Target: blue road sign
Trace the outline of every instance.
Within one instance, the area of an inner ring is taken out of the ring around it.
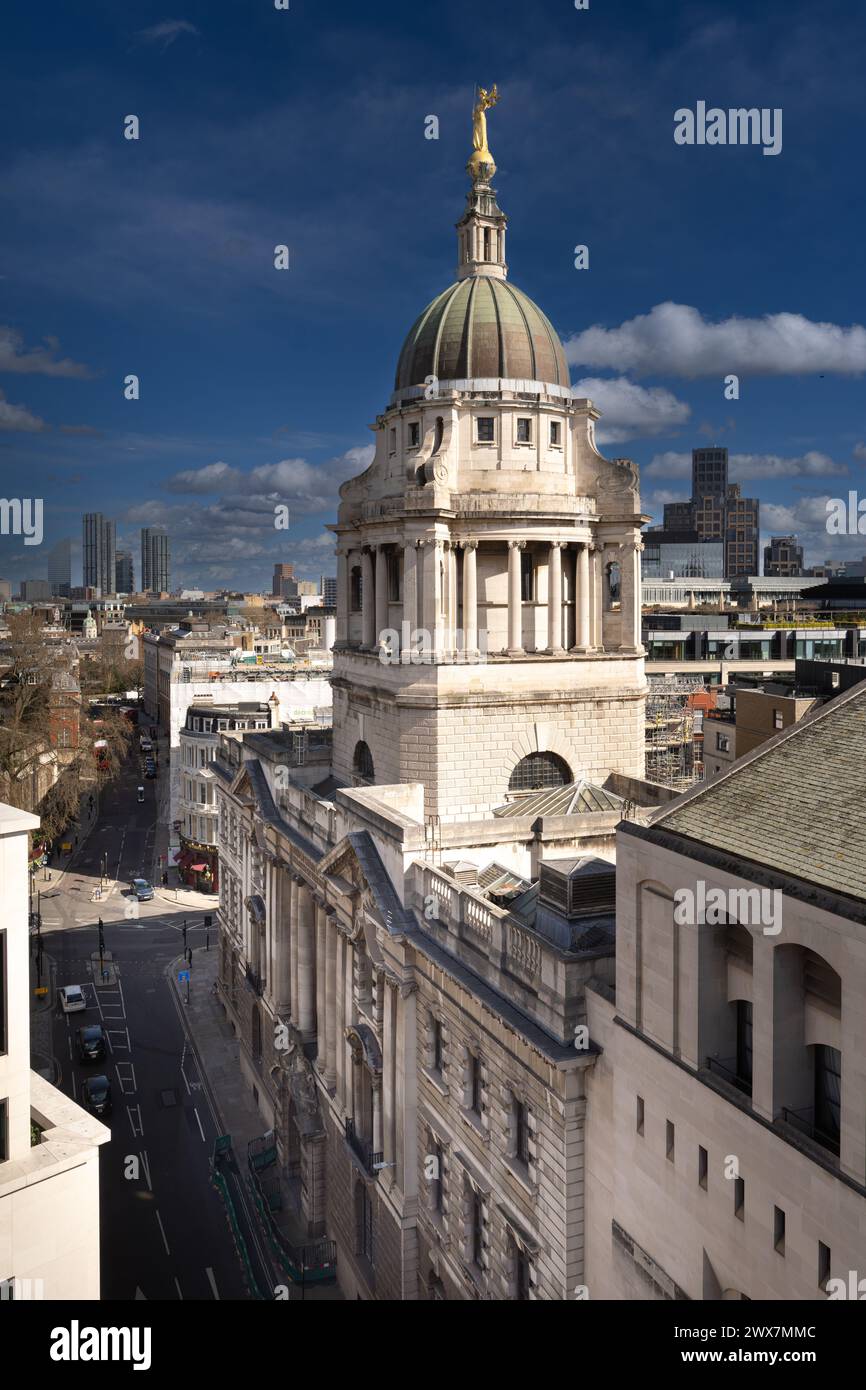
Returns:
[[[178,972],[178,981],[182,983],[190,980],[190,970],[183,970]]]

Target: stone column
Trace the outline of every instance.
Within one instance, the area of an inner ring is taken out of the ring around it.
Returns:
[[[372,1150],[377,1153],[383,1153],[382,1097],[382,1075],[373,1073],[371,1078],[372,1092]]]
[[[603,635],[602,603],[603,599],[603,563],[602,548],[597,544],[590,544],[591,588],[591,615],[590,638],[593,649],[604,650]]]
[[[298,982],[299,978],[298,961],[298,928],[299,906],[299,891],[302,880],[296,875],[291,877],[290,902],[289,942],[290,958],[290,1006],[292,1022],[297,1026],[299,1015],[299,997]]]
[[[278,1014],[290,1013],[291,1003],[289,962],[291,927],[289,912],[290,880],[284,870],[276,869],[274,875],[275,905],[273,948],[274,950],[272,996],[274,1010]]]
[[[463,613],[462,617],[463,633],[463,649],[466,654],[475,654],[478,650],[477,601],[477,567],[476,560],[478,541],[474,540],[463,541]]]
[[[380,545],[376,549],[375,576],[375,630],[374,647],[378,651],[383,631],[389,627],[387,556],[384,546]]]
[[[326,1036],[325,1055],[326,1062],[325,1083],[329,1090],[333,1090],[336,1084],[336,1056],[338,1036],[337,1031],[337,946],[339,934],[337,928],[333,909],[326,909],[326,977],[325,1000]]]
[[[375,649],[375,618],[374,595],[373,566],[372,556],[370,550],[365,548],[362,553],[362,646],[366,649],[371,650]]]
[[[322,1072],[325,1067],[326,1033],[326,1014],[325,999],[326,977],[326,937],[327,925],[324,904],[317,901],[315,907],[316,967],[315,977],[316,989],[316,1012],[315,1029],[317,1040],[317,1067]]]
[[[520,656],[524,654],[522,642],[521,562],[521,554],[525,547],[525,541],[511,540],[508,543],[508,643],[507,654],[514,656]]]
[[[337,551],[337,604],[335,637],[337,644],[345,644],[348,640],[349,616],[350,601],[348,551],[340,547]]]
[[[591,607],[590,562],[589,548],[586,543],[581,543],[578,548],[576,558],[575,597],[577,618],[576,639],[576,651],[587,651],[591,646]]]
[[[559,653],[563,651],[562,640],[562,573],[561,566],[562,542],[555,541],[550,544],[548,576],[548,646],[551,653]]]
[[[419,626],[418,603],[418,580],[417,563],[418,551],[416,542],[413,540],[405,543],[404,548],[403,607],[403,622],[409,624],[409,633],[406,645],[411,641],[411,634]],[[401,648],[403,644],[403,637],[401,633]]]
[[[348,1107],[346,1078],[345,999],[346,994],[345,973],[346,940],[343,932],[338,932],[336,945],[334,978],[335,986],[335,1035],[334,1044],[336,1096],[345,1111]]]
[[[297,1025],[304,1039],[311,1039],[315,1034],[315,938],[314,905],[310,889],[304,884],[299,888],[298,939],[298,982],[299,1005]]]
[[[644,547],[638,536],[636,535],[621,543],[619,550],[621,579],[620,598],[620,648],[625,651],[639,650],[641,645],[640,553]]]
[[[458,578],[457,545],[454,541],[447,543],[447,579],[448,589],[446,646],[448,651],[454,652],[457,645],[456,637],[458,614],[457,602],[458,598]]]
[[[382,1030],[383,1080],[383,1110],[384,1114],[383,1135],[383,1162],[393,1163],[395,1158],[394,1115],[395,1081],[395,1052],[396,982],[386,973],[384,997],[384,1013]],[[394,1171],[392,1167],[383,1171],[393,1180]]]

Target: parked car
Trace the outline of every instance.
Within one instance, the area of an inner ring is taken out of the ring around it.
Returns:
[[[89,1109],[96,1115],[109,1115],[112,1110],[112,1099],[111,1084],[107,1076],[100,1075],[87,1078],[84,1088],[85,1099]]]
[[[152,744],[147,738],[141,737],[139,746],[142,753],[148,753],[152,752]]]
[[[154,899],[154,890],[147,880],[137,878],[132,881],[131,886],[131,890],[134,896],[140,901],[148,901]]]
[[[59,993],[60,1001],[63,1012],[68,1013],[86,1010],[87,1006],[83,992],[80,986],[76,984],[60,987]]]
[[[101,1025],[96,1024],[79,1028],[77,1033],[79,1057],[81,1062],[92,1062],[102,1060],[106,1055],[105,1036]]]
[[[144,802],[144,789],[143,785],[139,785],[137,789],[137,796],[138,802]]]
[[[145,777],[148,779],[155,779],[157,776],[157,771],[155,765],[149,763],[145,768]]]

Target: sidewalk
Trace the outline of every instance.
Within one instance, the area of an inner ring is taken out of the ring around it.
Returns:
[[[211,992],[218,973],[218,946],[213,944],[209,952],[202,947],[194,949],[190,985],[190,1004],[186,1004],[186,985],[178,982],[178,972],[186,968],[183,956],[178,956],[166,971],[183,1008],[200,1067],[207,1079],[217,1111],[222,1133],[231,1135],[233,1149],[239,1168],[246,1179],[247,1143],[265,1133],[265,1123],[253,1099],[249,1085],[242,1075],[239,1061],[240,1043],[234,1036],[217,997]],[[293,1209],[288,1188],[281,1182],[283,1190],[283,1210],[274,1213],[275,1220],[291,1243],[298,1246],[311,1243]],[[304,1301],[341,1301],[343,1296],[336,1284],[307,1286],[304,1291]],[[299,1289],[292,1295],[299,1298]]]
[[[37,869],[34,875],[34,884],[50,884],[55,889],[61,884],[66,873],[74,864],[83,848],[98,818],[98,793],[94,790],[81,792],[78,824],[68,828],[57,837],[58,846],[69,842],[71,849],[65,853],[51,854],[47,868],[51,879],[44,879],[45,870],[41,868]]]

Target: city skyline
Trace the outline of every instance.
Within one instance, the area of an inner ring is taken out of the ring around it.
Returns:
[[[860,536],[826,536],[826,500],[860,484],[866,441],[858,381],[866,365],[866,329],[851,320],[849,281],[863,261],[857,230],[863,193],[821,149],[853,150],[864,42],[850,4],[832,4],[833,23],[804,3],[786,6],[787,23],[768,40],[744,3],[728,5],[724,19],[647,4],[638,16],[562,14],[561,7],[504,4],[496,30],[467,45],[442,79],[406,80],[411,43],[422,33],[431,57],[449,55],[462,11],[446,3],[436,30],[410,15],[383,40],[346,4],[335,5],[327,32],[302,11],[247,17],[258,72],[251,83],[225,15],[194,3],[169,44],[118,15],[94,38],[72,4],[57,21],[64,80],[46,83],[46,105],[22,127],[14,75],[4,97],[10,150],[4,176],[16,211],[0,234],[7,300],[0,319],[1,467],[7,493],[44,496],[46,547],[70,532],[72,515],[98,509],[117,518],[118,544],[128,547],[140,526],[166,525],[174,537],[179,584],[265,589],[273,561],[288,553],[302,575],[333,569],[330,535],[339,485],[368,460],[370,411],[387,403],[396,351],[418,308],[454,276],[451,227],[459,215],[472,84],[488,69],[498,81],[499,200],[509,218],[509,273],[542,307],[564,340],[573,383],[600,408],[599,444],[640,464],[646,507],[658,522],[665,502],[687,497],[690,451],[704,442],[730,448],[731,480],[762,501],[762,535],[798,533],[809,563],[861,557]],[[748,105],[785,110],[783,150],[770,160],[753,148],[683,148],[674,141],[674,111],[716,90]],[[40,549],[0,537],[0,572],[25,579],[45,573]],[[37,18],[14,14],[8,48],[23,68],[42,38]],[[140,109],[140,141],[124,141],[121,123],[133,89]],[[370,57],[384,99],[356,75]],[[77,175],[90,159],[100,174],[87,195]],[[274,505],[289,507],[290,531],[272,528]],[[740,400],[724,400],[723,380],[740,374]],[[289,270],[273,269],[278,244],[289,246]],[[139,376],[140,399],[123,398],[128,374]],[[575,246],[588,246],[589,270],[575,270]],[[41,226],[67,248],[52,260]],[[329,101],[321,106],[321,65],[329,69]],[[89,224],[102,226],[99,247],[82,235]],[[102,98],[92,109],[81,98],[94,84]],[[438,139],[425,139],[431,114],[439,120]],[[846,214],[828,220],[822,210],[839,202]],[[580,181],[562,172],[579,157]],[[340,149],[336,170],[322,152]]]

